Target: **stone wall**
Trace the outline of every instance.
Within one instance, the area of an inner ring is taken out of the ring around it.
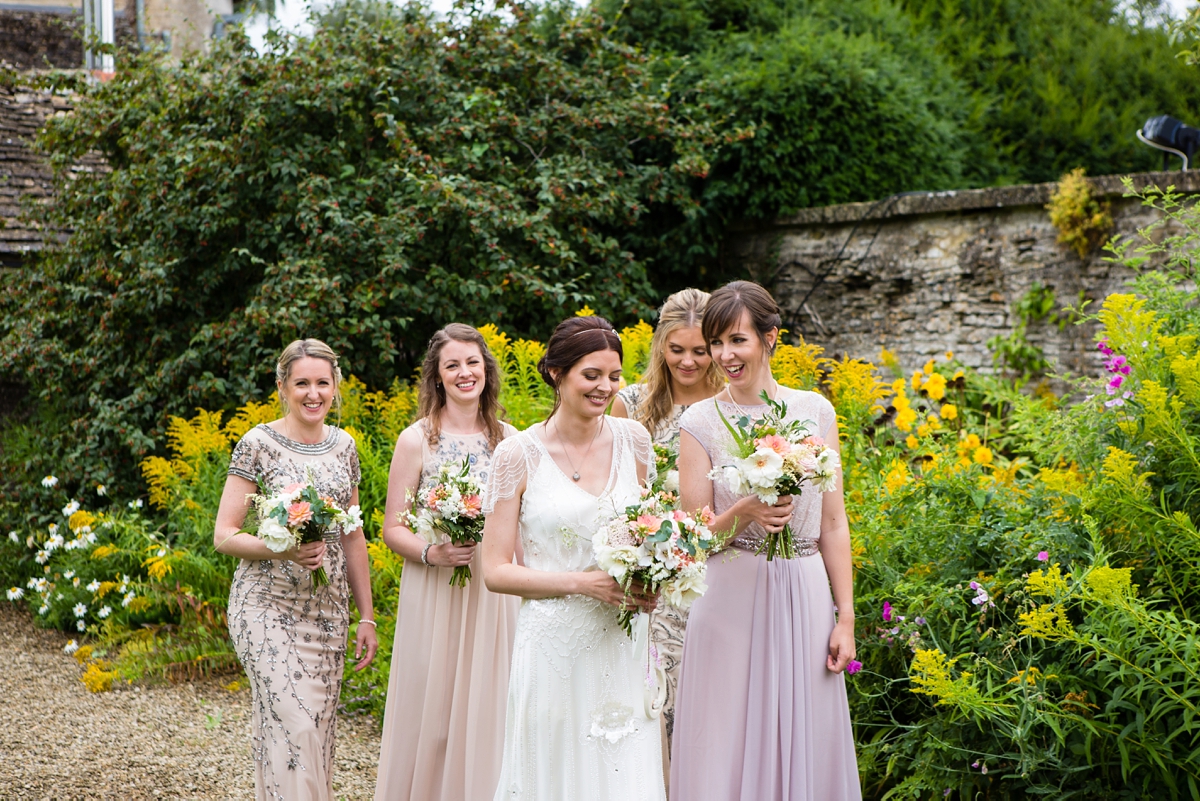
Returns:
[[[1075,302],[1081,296],[1097,301],[1123,288],[1132,273],[1106,261],[1102,251],[1083,259],[1060,243],[1045,208],[1055,184],[1041,184],[952,192],[912,193],[876,202],[808,209],[770,224],[736,228],[726,242],[726,257],[773,290],[784,312],[785,324],[833,354],[875,360],[883,347],[896,353],[902,365],[909,370],[950,349],[966,365],[991,370],[993,357],[986,343],[993,336],[1010,332],[1015,322],[1011,307],[1037,283],[1053,289],[1060,305]],[[1094,346],[1095,326],[1069,325],[1062,328],[1044,323],[1032,326],[1027,335],[1057,368],[1078,373],[1095,373],[1099,365]],[[1110,203],[1117,234],[1132,234],[1156,219],[1156,213],[1124,195],[1120,177],[1108,176],[1092,180],[1094,190]],[[1131,177],[1138,187],[1175,185],[1180,191],[1200,192],[1200,171],[1138,174]]]

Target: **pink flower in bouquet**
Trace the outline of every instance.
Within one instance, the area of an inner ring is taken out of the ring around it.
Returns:
[[[636,522],[637,525],[650,531],[657,531],[662,525],[662,519],[650,514],[642,514],[637,517]]]
[[[815,454],[812,450],[805,448],[798,456],[796,463],[798,468],[805,474],[815,474],[819,469],[819,463]]]
[[[425,506],[432,510],[436,511],[440,500],[439,487],[435,487],[429,490],[424,500]]]
[[[672,519],[676,521],[682,521],[687,519],[688,515],[681,510],[676,509],[672,513]]]
[[[815,448],[819,448],[824,447],[825,444],[823,438],[813,435],[814,436],[809,436],[802,440],[802,444]]]
[[[284,488],[283,493],[288,494],[298,491],[306,486],[304,483],[297,482],[291,484]]]
[[[769,449],[782,456],[788,454],[791,450],[791,446],[786,439],[777,435],[769,435],[771,436],[762,437],[755,440],[756,447]]]
[[[302,525],[312,519],[313,515],[312,509],[310,503],[301,501],[291,504],[288,508],[288,526],[295,526]]]
[[[475,518],[479,516],[482,510],[482,501],[479,495],[472,494],[462,497],[462,504],[465,516],[469,518]]]
[[[715,514],[710,507],[706,505],[701,511],[699,515],[699,522],[707,527],[711,525],[715,520]]]

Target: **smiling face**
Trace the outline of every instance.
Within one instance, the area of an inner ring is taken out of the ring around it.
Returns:
[[[441,383],[448,402],[468,403],[478,400],[485,387],[486,368],[481,349],[474,343],[457,341],[452,339],[440,349],[438,365],[438,378]]]
[[[562,410],[585,417],[598,417],[603,415],[609,403],[619,388],[621,376],[621,359],[615,351],[605,350],[589,353],[583,357],[557,380]]]
[[[691,387],[705,380],[706,374],[712,361],[704,342],[700,326],[681,326],[673,331],[666,337],[664,357],[673,382],[682,387]]]
[[[286,382],[277,383],[281,398],[285,403],[288,415],[294,417],[301,423],[307,426],[314,426],[322,424],[331,407],[336,391],[333,367],[329,361],[320,358],[305,356],[293,362]]]
[[[779,332],[773,328],[764,335],[766,341],[765,345],[752,324],[749,312],[743,311],[736,324],[718,335],[709,343],[712,357],[732,386],[753,388],[765,384],[769,375],[769,352]]]

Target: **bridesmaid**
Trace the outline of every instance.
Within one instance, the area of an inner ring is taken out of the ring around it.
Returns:
[[[366,544],[361,528],[276,554],[254,535],[240,531],[247,511],[246,495],[256,492],[260,480],[271,493],[312,476],[317,488],[344,509],[358,504],[359,462],[354,440],[338,427],[325,425],[325,417],[339,398],[340,371],[335,353],[322,341],[308,339],[291,342],[280,355],[276,368],[277,389],[285,417],[250,430],[235,447],[215,524],[214,545],[219,552],[242,558],[232,580],[228,611],[229,634],[252,687],[252,752],[255,762],[256,799],[276,801],[331,799],[337,705],[341,687],[349,622],[349,589],[360,614],[355,651],[358,671],[369,665],[377,650]],[[330,583],[319,588],[312,584],[311,571],[324,564]]]
[[[391,465],[383,537],[387,545],[405,559],[392,657],[376,793],[376,801],[490,801],[496,790],[502,758],[507,689],[518,598],[492,593],[485,586],[476,545],[429,544],[400,522],[400,515],[409,510],[408,494],[416,495],[420,486],[435,480],[442,463],[471,460],[471,474],[485,487],[495,447],[516,429],[498,420],[499,368],[483,337],[471,326],[454,323],[433,335],[423,364],[419,392],[419,420],[399,435]],[[450,586],[453,568],[470,564],[473,577],[465,588]]]
[[[706,478],[712,467],[728,463],[731,439],[718,415],[755,417],[765,411],[760,392],[787,404],[789,419],[814,420],[818,433],[831,447],[840,448],[834,408],[822,395],[779,387],[768,364],[779,335],[780,315],[771,294],[754,282],[736,281],[717,290],[709,300],[703,321],[704,338],[729,384],[713,401],[695,405],[682,415],[679,465],[683,508],[711,505],[717,514],[713,531],[735,531],[730,550],[708,560],[708,591],[691,608],[679,685],[670,787],[673,801],[753,799],[760,801],[832,801],[861,798],[843,671],[855,654],[850,539],[840,480],[836,490],[822,494],[809,487],[769,507],[752,496],[735,497],[724,484]],[[794,533],[797,558],[768,560],[756,553],[767,532],[779,532],[790,521]]]
[[[641,382],[619,390],[611,412],[613,417],[629,417],[643,424],[651,434],[655,444],[679,453],[679,418],[689,406],[711,397],[723,388],[724,382],[710,355],[701,330],[701,323],[710,294],[689,287],[668,297],[659,311],[658,323],[651,343],[649,364]],[[676,688],[686,626],[687,612],[661,602],[651,616],[651,639],[667,677],[667,695],[662,711],[665,768],[669,770],[669,749],[673,730]]]

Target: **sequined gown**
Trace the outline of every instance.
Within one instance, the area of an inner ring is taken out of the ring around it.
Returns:
[[[415,560],[405,563],[401,585],[375,798],[382,801],[489,801],[495,793],[501,765],[509,671],[519,598],[490,592],[484,585],[479,547],[470,566],[473,576],[466,588],[449,586],[453,568],[428,567]],[[433,483],[442,464],[471,459],[471,474],[485,487],[490,474],[493,455],[485,434],[459,435],[441,432],[438,444],[431,449],[422,422],[418,422],[423,445],[421,490]],[[505,424],[505,437],[517,431]]]
[[[580,594],[539,600],[524,600],[518,617],[508,695],[502,772],[495,801],[661,801],[665,798],[658,721],[646,718],[643,667],[636,657],[631,639],[619,625],[617,609]],[[626,419],[608,418],[614,434],[613,455],[607,487],[600,496],[592,495],[572,481],[552,459],[535,430],[526,430],[503,442],[497,450],[487,504],[511,497],[522,480],[527,481],[518,519],[525,566],[539,571],[568,572],[596,569],[591,540],[600,525],[639,497],[638,462],[653,470],[653,453],[647,432],[640,424]]]
[[[669,763],[669,750],[673,731],[678,678],[682,657],[688,612],[666,603],[661,600],[651,616],[650,625],[651,641],[667,679],[667,693],[661,713],[665,738],[664,762]],[[654,444],[669,449],[677,455],[679,447],[679,420],[689,406],[676,404],[671,417],[661,422],[652,435]],[[624,403],[630,418],[637,419],[646,396],[645,385],[635,384],[622,389],[618,394]]]
[[[691,607],[678,690],[670,779],[671,801],[852,801],[861,798],[844,676],[828,671],[825,665],[835,615],[827,571],[817,548],[821,532],[822,501],[820,492],[806,486],[797,499],[791,524],[797,545],[797,559],[769,561],[755,554],[766,532],[753,523],[723,552],[708,559],[707,592]],[[729,463],[731,438],[719,418],[715,400],[693,405],[681,418],[681,428],[702,443],[714,467]],[[782,389],[789,419],[813,421],[821,437],[832,436],[836,415],[832,405],[818,393]],[[714,482],[714,510],[720,515],[738,499],[721,480]],[[731,420],[739,407],[720,402],[725,417]],[[742,406],[752,417],[764,413],[765,405]]]
[[[349,618],[349,596],[344,553],[337,533],[327,534],[326,569],[330,584],[314,588],[310,572],[286,560],[242,560],[233,575],[227,618],[233,644],[251,685],[251,729],[257,799],[275,801],[331,799],[337,709],[343,674]],[[312,476],[318,489],[346,509],[361,475],[354,439],[332,425],[324,441],[312,445],[295,442],[264,424],[247,432],[234,449],[228,474],[263,483],[270,493]]]

